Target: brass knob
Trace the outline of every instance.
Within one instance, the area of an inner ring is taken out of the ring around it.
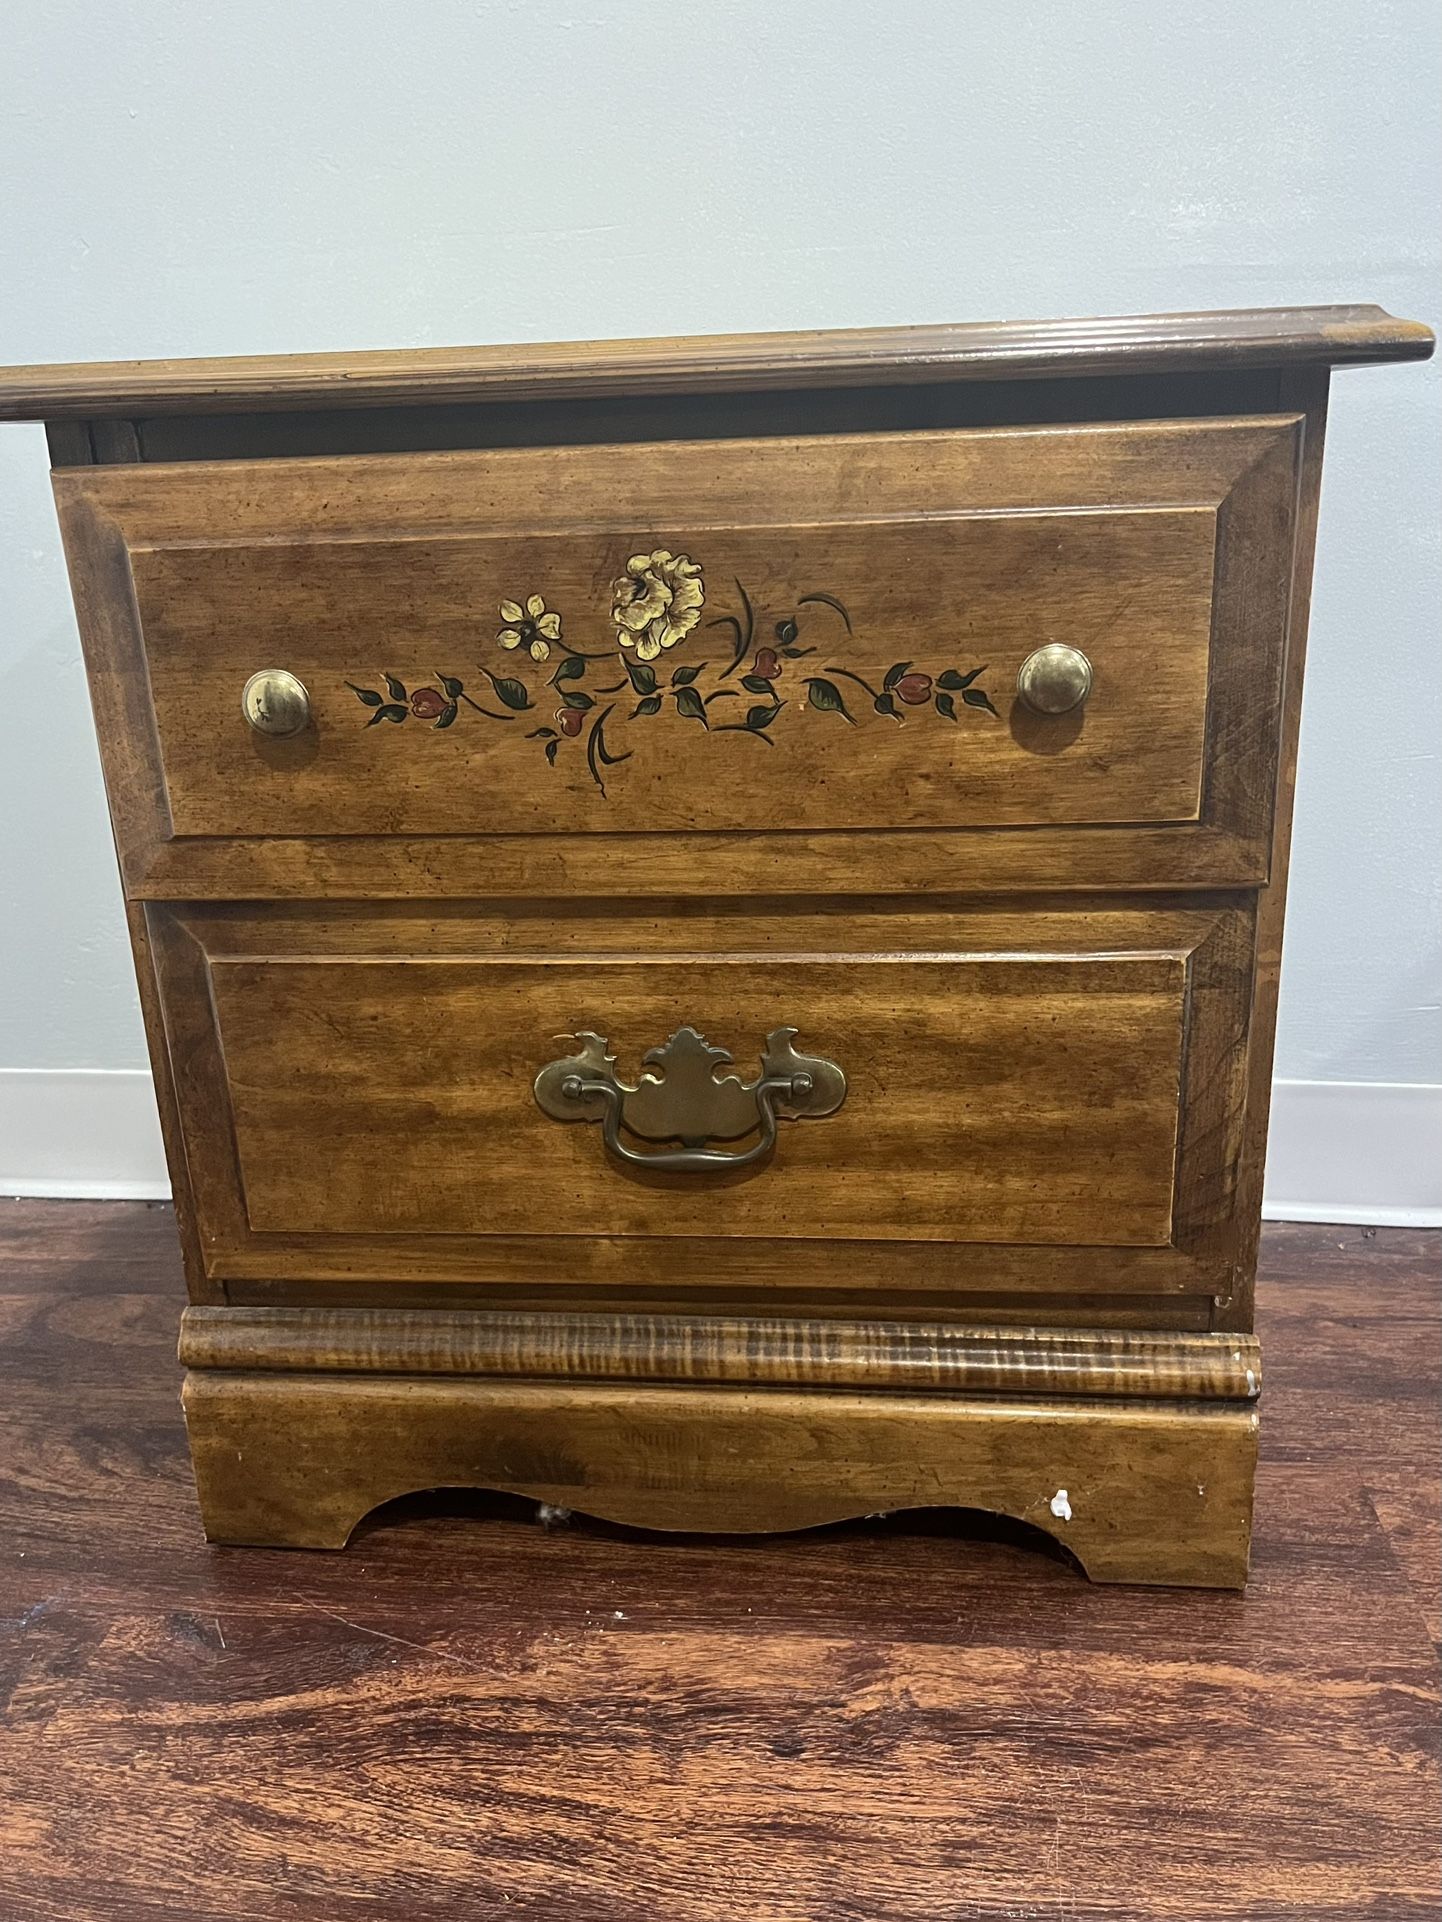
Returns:
[[[1091,688],[1093,675],[1090,660],[1079,650],[1066,644],[1052,643],[1035,650],[1020,666],[1017,681],[1018,696],[1027,706],[1044,715],[1059,715],[1069,712],[1085,701]]]
[[[296,676],[281,668],[257,671],[247,680],[242,693],[242,710],[249,725],[259,733],[272,737],[288,737],[303,731],[310,721],[310,702],[307,689]]]

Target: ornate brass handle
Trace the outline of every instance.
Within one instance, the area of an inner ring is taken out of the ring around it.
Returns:
[[[733,1073],[717,1077],[717,1069],[733,1062],[728,1051],[711,1046],[698,1031],[686,1025],[644,1056],[641,1079],[633,1086],[619,1079],[606,1037],[587,1031],[577,1032],[578,1052],[546,1064],[533,1084],[536,1101],[546,1114],[558,1120],[600,1122],[606,1148],[618,1161],[662,1172],[701,1172],[741,1168],[763,1161],[775,1148],[778,1120],[829,1115],[841,1106],[846,1094],[845,1075],[832,1061],[800,1054],[791,1046],[798,1029],[783,1026],[769,1033],[758,1079],[746,1083]],[[632,1149],[621,1139],[622,1128],[643,1140],[681,1143],[680,1147],[649,1154]],[[756,1132],[758,1141],[738,1154],[706,1147],[708,1140],[734,1141]]]
[[[307,689],[295,675],[283,669],[265,669],[251,675],[242,692],[242,710],[249,725],[257,732],[272,738],[288,737],[302,732],[310,722],[310,701]]]
[[[1078,649],[1061,643],[1052,643],[1035,650],[1020,666],[1017,683],[1018,695],[1027,706],[1044,715],[1057,715],[1069,712],[1083,703],[1090,692],[1093,676],[1092,666],[1086,655]]]

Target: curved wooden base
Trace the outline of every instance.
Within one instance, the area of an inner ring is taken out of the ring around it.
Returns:
[[[650,1529],[760,1533],[808,1528],[882,1509],[956,1505],[995,1511],[1042,1527],[1066,1544],[1093,1580],[1237,1588],[1246,1582],[1257,1416],[1247,1403],[1193,1400],[1029,1399],[513,1380],[191,1370],[184,1402],[207,1537],[216,1542],[339,1549],[369,1510],[404,1493],[450,1486],[493,1488]]]

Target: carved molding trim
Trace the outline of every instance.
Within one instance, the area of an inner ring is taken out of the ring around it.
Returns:
[[[226,1371],[388,1374],[867,1388],[895,1391],[1254,1402],[1260,1394],[1261,1353],[1253,1335],[1026,1328],[851,1320],[794,1321],[651,1315],[192,1306],[183,1317],[179,1359],[189,1368]]]

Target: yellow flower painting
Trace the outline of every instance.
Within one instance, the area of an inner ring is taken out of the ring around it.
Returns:
[[[561,618],[558,612],[548,611],[544,599],[538,595],[531,595],[523,606],[515,601],[503,600],[499,605],[500,616],[505,625],[496,637],[503,648],[512,650],[524,647],[534,661],[541,662],[549,658],[552,642],[559,642],[561,634]]]
[[[684,555],[674,555],[664,548],[630,557],[624,574],[613,581],[611,617],[621,646],[634,649],[637,658],[648,662],[684,639],[698,623],[705,599],[701,565]]]

